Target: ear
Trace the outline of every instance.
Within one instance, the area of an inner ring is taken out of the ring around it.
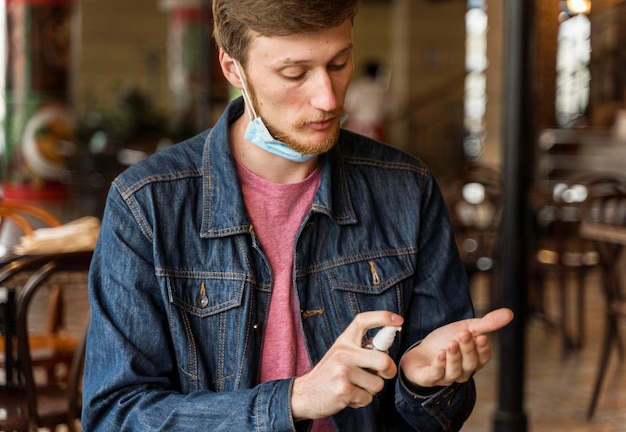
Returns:
[[[235,66],[235,61],[230,55],[220,48],[219,51],[219,62],[223,73],[226,79],[235,87],[241,90],[243,86]]]

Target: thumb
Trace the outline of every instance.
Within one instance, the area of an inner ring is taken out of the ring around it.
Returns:
[[[469,326],[469,329],[474,336],[493,332],[509,324],[513,320],[514,316],[512,310],[505,308],[500,308],[486,314],[484,317],[472,320]]]

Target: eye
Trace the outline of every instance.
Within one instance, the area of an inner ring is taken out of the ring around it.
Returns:
[[[291,67],[282,70],[282,75],[284,79],[291,81],[298,81],[304,78],[306,74],[306,70],[301,69],[303,68],[295,67]]]
[[[340,63],[330,64],[328,66],[328,70],[333,71],[340,71],[346,68],[348,62],[342,62],[344,63]]]
[[[293,76],[291,75],[283,75],[285,79],[289,80],[290,81],[298,81],[302,80],[305,76],[305,73],[301,73],[301,74]]]

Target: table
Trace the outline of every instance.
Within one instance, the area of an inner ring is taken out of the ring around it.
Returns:
[[[598,223],[586,221],[582,221],[580,228],[580,235],[588,239],[626,245],[626,227],[608,224]]]

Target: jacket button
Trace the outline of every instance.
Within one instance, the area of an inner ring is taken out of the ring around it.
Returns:
[[[205,308],[208,306],[209,300],[206,294],[202,294],[198,296],[196,300],[196,305],[200,308]]]

